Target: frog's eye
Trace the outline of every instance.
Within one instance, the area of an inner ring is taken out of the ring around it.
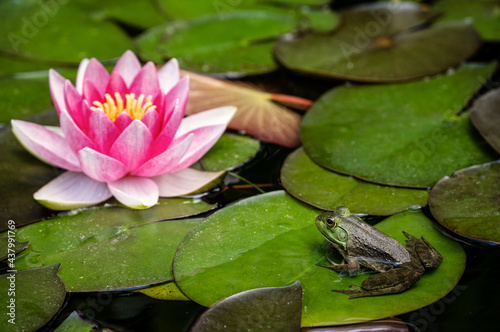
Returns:
[[[334,218],[328,218],[326,221],[329,227],[334,227],[336,226],[336,222]]]

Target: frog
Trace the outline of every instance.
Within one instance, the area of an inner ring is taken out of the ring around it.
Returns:
[[[351,275],[356,275],[364,268],[372,269],[375,273],[363,281],[361,285],[352,285],[347,289],[335,289],[331,291],[349,295],[349,299],[394,294],[404,292],[417,282],[427,269],[435,269],[443,259],[441,255],[424,237],[417,238],[403,231],[403,233],[407,238],[405,248],[401,243],[370,225],[355,215],[351,214],[347,207],[341,206],[330,212],[325,212],[316,217],[316,226],[323,236],[327,239],[331,246],[339,252],[343,257],[344,262],[340,263],[335,262],[325,255],[326,259],[330,265],[316,264],[317,265],[338,272]]]

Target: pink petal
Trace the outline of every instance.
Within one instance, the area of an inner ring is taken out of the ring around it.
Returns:
[[[85,148],[78,152],[82,170],[85,174],[96,181],[105,182],[111,182],[119,179],[126,175],[127,169],[125,165],[119,161],[113,158],[89,148]]]
[[[163,118],[162,127],[169,123],[174,111],[176,106],[177,100],[179,101],[179,106],[182,111],[182,115],[180,118],[176,118],[175,122],[175,126],[170,127],[175,131],[180,123],[180,121],[184,115],[185,109],[188,101],[189,91],[189,76],[185,76],[163,97]]]
[[[192,133],[194,134],[193,142],[189,149],[178,164],[171,172],[179,171],[191,165],[201,158],[217,141],[224,132],[228,123],[229,123],[236,111],[236,108],[232,106],[227,106],[189,116],[183,119],[175,137],[176,139]]]
[[[156,138],[152,146],[151,155],[154,156],[164,152],[172,142],[174,138],[176,130],[178,127],[184,115],[185,109],[182,109],[179,102],[177,102],[174,111],[170,120],[163,128],[159,134]]]
[[[83,117],[81,105],[82,100],[81,96],[76,89],[68,79],[65,83],[65,89],[64,89],[66,109],[77,125],[81,128],[85,127],[84,123],[86,122]]]
[[[129,88],[132,82],[137,75],[141,69],[141,65],[139,61],[133,52],[128,49],[120,58],[114,68],[112,73],[118,73]]]
[[[127,112],[122,112],[116,119],[114,123],[118,130],[121,132],[127,127],[129,126],[132,121],[131,117],[130,116]]]
[[[108,153],[111,146],[116,140],[120,133],[114,124],[102,109],[97,109],[91,113],[89,120],[89,137],[96,145],[99,151],[105,154]]]
[[[150,177],[168,173],[174,168],[184,155],[190,146],[192,141],[193,135],[189,135],[184,139],[179,140],[173,143],[166,151],[151,159],[144,163],[137,171],[133,172],[133,174],[139,176]]]
[[[70,210],[95,205],[109,199],[112,195],[108,188],[106,183],[98,182],[88,177],[84,174],[80,172],[65,172],[47,184],[35,193],[33,198],[41,204],[53,210]]]
[[[77,91],[81,94],[83,94],[83,85],[85,74],[85,72],[89,62],[89,60],[85,58],[80,62],[79,67],[77,72],[76,81],[76,87]]]
[[[85,86],[85,81],[91,81],[99,93],[103,96],[106,90],[110,77],[109,73],[103,65],[96,59],[90,59],[86,68],[83,81]]]
[[[47,127],[32,123],[19,120],[12,120],[11,122],[13,132],[22,145],[32,154],[43,162],[68,170],[77,171],[81,170],[79,162],[75,155],[66,141],[63,137]]]
[[[172,89],[172,87],[176,85],[179,80],[180,75],[178,62],[174,57],[164,65],[158,72],[158,77],[161,90],[165,94]]]
[[[61,128],[64,134],[65,139],[75,154],[82,149],[86,147],[89,147],[93,149],[97,149],[95,145],[89,138],[76,124],[67,112],[63,111],[60,115],[60,120]]]
[[[160,197],[172,197],[188,195],[202,188],[208,184],[214,181],[225,173],[225,171],[215,172],[209,172],[199,171],[188,168],[178,172],[162,175],[152,178],[156,183],[158,185]]]
[[[66,108],[65,103],[64,91],[65,83],[66,79],[59,74],[59,73],[52,69],[49,69],[49,83],[50,91],[54,105],[58,114],[60,114],[61,110]]]
[[[129,172],[135,171],[145,160],[149,155],[153,139],[151,133],[144,123],[139,120],[134,120],[120,135],[110,149],[109,155],[114,158],[121,161],[122,163],[126,165]]]
[[[108,183],[108,188],[116,199],[121,203],[131,208],[138,209],[143,209],[148,208],[156,204],[159,196],[158,187],[155,182],[148,178],[134,177],[129,176],[113,182]]]
[[[111,75],[108,85],[106,89],[106,93],[110,94],[113,98],[114,100],[115,98],[115,92],[117,92],[121,95],[124,100],[124,96],[128,93],[128,89],[126,84],[122,77],[117,72],[113,72]]]
[[[153,137],[155,137],[159,134],[160,125],[158,113],[155,109],[151,108],[149,108],[144,115],[141,120],[148,128],[150,131]]]
[[[161,92],[159,85],[157,73],[156,68],[152,62],[148,62],[139,72],[131,84],[129,88],[129,93],[134,93],[137,98],[141,94],[145,94],[145,97],[151,95],[153,100],[155,99],[157,95]]]
[[[87,79],[85,81],[84,79],[83,90],[83,98],[88,101],[90,106],[94,106],[92,102],[97,101],[102,102],[104,99],[104,93],[100,93],[96,87],[94,86],[93,82]]]

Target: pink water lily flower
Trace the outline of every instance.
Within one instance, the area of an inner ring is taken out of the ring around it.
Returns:
[[[189,89],[188,76],[180,80],[178,63],[174,58],[157,71],[151,61],[142,67],[134,53],[128,50],[123,54],[110,74],[95,58],[82,60],[77,73],[76,86],[52,69],[49,74],[50,89],[53,101],[60,118],[60,127],[49,127],[18,120],[12,120],[13,132],[25,148],[43,162],[68,170],[34,193],[34,198],[43,205],[56,210],[65,210],[94,205],[114,196],[121,203],[132,208],[147,208],[156,204],[159,197],[171,197],[189,194],[220,176],[221,172],[202,172],[188,168],[205,154],[221,136],[236,110],[231,106],[214,109],[184,118]]]

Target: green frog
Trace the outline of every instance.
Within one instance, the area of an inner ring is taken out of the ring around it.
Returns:
[[[323,213],[316,218],[316,226],[322,234],[331,244],[337,250],[342,254],[345,263],[339,264],[324,256],[330,265],[318,265],[339,272],[347,272],[351,275],[359,271],[361,266],[369,268],[380,273],[375,274],[364,280],[361,286],[351,285],[349,289],[331,290],[350,295],[350,299],[355,298],[391,294],[403,292],[419,280],[426,269],[435,268],[442,262],[442,255],[423,237],[419,239],[407,233],[403,232],[408,239],[405,248],[396,240],[381,232],[354,215],[345,207],[338,207],[336,211]]]

